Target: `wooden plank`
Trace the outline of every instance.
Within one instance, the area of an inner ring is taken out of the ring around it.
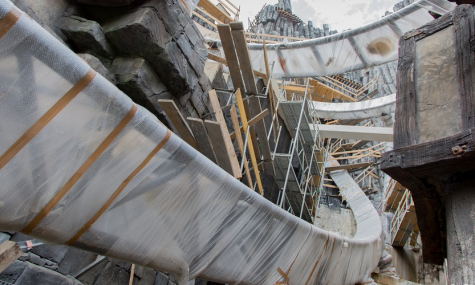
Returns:
[[[256,134],[259,140],[260,147],[264,162],[265,170],[267,174],[274,176],[275,172],[272,161],[272,155],[267,137],[267,129],[264,120],[260,120],[256,122],[255,127]],[[254,113],[261,113],[261,108],[260,101],[258,97],[253,97],[249,99],[250,106]]]
[[[262,119],[269,113],[268,109],[266,109],[254,117],[250,120],[249,120],[248,124],[249,126],[253,126],[256,122]],[[233,139],[235,138],[236,134],[237,133],[233,132],[230,134],[230,138]],[[245,132],[246,131],[242,128],[244,127],[240,127],[240,131],[243,132]]]
[[[226,59],[218,56],[211,53],[208,53],[208,58],[212,60],[225,65],[228,66]],[[255,70],[253,70],[254,74],[259,77],[264,78],[262,79],[267,80],[267,78],[266,74],[263,73]]]
[[[212,110],[215,115],[217,123],[220,125],[221,133],[223,137],[224,143],[223,147],[225,148],[229,163],[231,168],[230,170],[232,175],[237,178],[241,178],[242,177],[240,168],[234,148],[231,140],[228,134],[229,134],[226,124],[215,90],[211,90],[208,92]],[[213,146],[216,153],[216,148],[214,144]],[[209,129],[207,134],[211,135]],[[217,152],[216,154],[219,162],[219,158]]]
[[[207,16],[214,20],[215,21],[219,24],[224,24],[224,22],[210,14],[210,13],[201,7],[197,6],[194,10],[199,9],[199,11],[203,13]]]
[[[238,59],[235,48],[234,43],[229,25],[223,25],[219,24],[221,25],[217,25],[220,38],[223,49],[226,59],[227,64],[229,68],[230,73],[233,84],[235,90],[239,89],[244,91],[244,85],[239,65]]]
[[[204,9],[209,13],[226,24],[231,22],[235,20],[234,19],[227,15],[212,3],[208,0],[200,0],[198,3],[198,5],[202,7]]]
[[[188,116],[187,120],[193,133],[197,143],[199,151],[203,154],[209,159],[217,165],[217,160],[216,155],[205,127],[203,121],[200,119],[189,117]]]
[[[9,240],[7,240],[0,244],[0,273],[3,271],[23,254],[22,250],[20,248],[17,243]]]
[[[351,170],[368,167],[369,166],[373,164],[372,162],[365,162],[363,163],[358,163],[346,165],[333,166],[324,168],[326,172],[329,172],[339,170]]]
[[[472,6],[468,6],[454,10],[453,18],[457,21],[453,21],[455,34],[455,49],[457,53],[457,71],[456,76],[459,83],[461,112],[462,128],[465,129],[475,128],[475,56],[473,51],[475,34],[475,27],[474,12]]]
[[[231,117],[234,128],[235,129],[237,134],[236,138],[238,145],[239,149],[241,153],[246,176],[248,183],[249,188],[253,189],[253,185],[249,169],[249,167],[246,155],[246,150],[244,146],[240,129],[241,129],[239,122],[237,113],[236,109],[234,105],[231,106],[230,113]]]
[[[198,13],[194,11],[193,10],[193,15],[194,15],[201,19],[207,23],[212,27],[216,29],[217,29],[217,28],[216,24],[212,22],[205,17]]]
[[[237,16],[237,12],[236,12],[227,5],[221,0],[218,0],[218,1],[226,10],[230,12],[236,16]]]
[[[257,183],[258,189],[261,195],[264,195],[263,189],[258,169],[256,157],[254,151],[253,141],[248,139],[247,143],[253,169]],[[237,90],[236,95],[235,93],[236,100],[241,118],[243,128],[246,129],[248,128],[247,118],[240,90]]]
[[[238,57],[242,75],[246,89],[247,94],[254,95],[258,93],[255,81],[246,40],[246,39],[242,22],[234,22],[230,24],[232,36],[236,52]]]
[[[394,124],[394,148],[399,148],[410,145],[415,143],[418,132],[417,124],[415,119],[417,110],[416,105],[415,82],[415,78],[414,69],[415,63],[414,61],[416,56],[415,51],[415,39],[413,37],[407,40],[400,39],[398,71],[397,76],[397,91],[395,116],[397,119]]]
[[[158,99],[158,102],[162,109],[163,109],[170,120],[179,133],[182,139],[194,148],[198,150],[198,145],[197,145],[192,133],[186,121],[181,114],[178,109],[173,100]]]
[[[275,97],[275,92],[271,83],[269,81],[269,85],[267,86],[268,90],[268,97],[270,105],[271,113],[271,117],[274,118],[275,111],[276,105],[274,101]],[[263,41],[263,45],[264,63],[265,64],[266,74],[267,78],[271,78],[271,73],[269,65],[267,52],[266,43],[267,42]],[[274,124],[272,124],[273,128],[274,137],[274,141],[276,141],[277,140],[276,135],[276,127],[279,128],[279,122],[278,117],[277,117]]]
[[[135,264],[132,264],[131,267],[130,272],[129,285],[133,285],[134,277],[135,268]]]
[[[225,137],[230,137],[223,133],[222,134],[222,129],[220,124],[214,121],[206,120],[205,119],[204,124],[208,133],[214,150],[217,158],[218,165],[227,172],[232,175],[237,178],[242,178],[235,176],[240,176],[234,174],[234,172],[231,161],[232,158],[228,155],[228,149],[226,148]]]

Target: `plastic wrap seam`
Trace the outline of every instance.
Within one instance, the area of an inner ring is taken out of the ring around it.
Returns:
[[[16,23],[19,19],[23,13],[15,6],[13,6],[11,10],[1,19],[0,20],[0,38],[4,36]]]
[[[96,74],[94,70],[90,69],[86,75],[82,78],[56,103],[37,121],[0,157],[0,170],[20,151],[61,111],[69,103],[93,80]]]
[[[127,177],[110,197],[92,218],[88,222],[84,224],[78,232],[65,244],[71,245],[85,233],[110,206],[132,180],[151,160],[163,147],[168,141],[171,136],[171,131],[167,129],[167,132],[165,136],[159,143],[137,168]]]
[[[64,185],[52,198],[45,206],[31,221],[21,232],[28,234],[33,231],[35,227],[39,224],[54,207],[68,192],[102,154],[113,141],[117,138],[121,131],[125,128],[135,115],[137,110],[137,107],[134,103],[131,108],[125,116],[104,140],[98,147],[79,168]]]

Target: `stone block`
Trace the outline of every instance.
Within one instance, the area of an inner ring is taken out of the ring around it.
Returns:
[[[87,271],[77,277],[80,282],[87,285],[91,285],[95,284],[95,283],[104,270],[107,264],[109,263],[107,259],[104,259],[98,263]]]
[[[177,40],[178,45],[188,62],[196,73],[197,74],[202,74],[203,72],[205,62],[207,58],[207,50],[203,45],[199,45],[193,46],[190,41],[186,34],[182,34]]]
[[[142,276],[139,281],[137,285],[154,285],[155,282],[157,278],[157,274],[154,269],[148,268],[144,268]]]
[[[19,260],[15,261],[3,271],[1,272],[0,273],[0,281],[3,281],[14,284],[18,278],[22,275],[27,266],[27,262],[17,261]]]
[[[152,96],[159,95],[163,93],[167,93],[167,88],[151,67],[143,58],[125,58],[119,57],[114,60],[110,70],[115,76],[117,82],[116,86],[129,96],[134,101],[141,105],[145,105],[145,101]]]
[[[29,285],[41,285],[45,284],[52,285],[73,285],[77,283],[67,277],[60,274],[56,272],[33,264],[25,262],[26,266],[23,272],[16,281],[16,284]]]
[[[82,53],[84,54],[78,54],[81,58],[85,60],[90,66],[90,67],[96,71],[105,78],[109,80],[111,83],[116,84],[116,80],[114,76],[103,64],[98,58],[90,54],[86,54]]]
[[[130,273],[128,272],[123,268],[114,264],[113,262],[109,262],[105,267],[102,273],[94,284],[95,285],[107,285],[111,284],[122,285],[128,285],[129,281]]]
[[[154,284],[155,285],[168,285],[168,281],[169,282],[168,276],[161,272],[159,272],[156,274],[156,278]]]
[[[58,271],[65,275],[73,275],[94,261],[96,260],[97,254],[81,250],[76,248],[70,247],[68,251],[62,260],[59,264]]]
[[[96,56],[108,58],[113,58],[115,54],[106,39],[103,30],[100,25],[96,22],[75,16],[63,17],[59,23],[59,27],[61,31],[73,44],[77,51],[91,53]]]
[[[129,14],[117,18],[104,25],[104,29],[107,37],[111,44],[121,55],[135,56],[139,56],[147,60],[153,69],[159,76],[173,94],[180,96],[190,91],[194,75],[190,71],[190,67],[186,59],[177,45],[172,39],[171,35],[165,30],[165,26],[158,16],[156,9],[146,7]]]
[[[65,256],[69,249],[69,247],[62,245],[49,245],[43,244],[45,245],[41,245],[33,247],[30,251],[44,258],[55,262],[56,263],[60,263],[64,256]]]
[[[36,265],[43,267],[45,265],[45,261],[39,256],[35,254],[30,252],[29,254],[28,252],[29,258],[29,262],[30,262]]]

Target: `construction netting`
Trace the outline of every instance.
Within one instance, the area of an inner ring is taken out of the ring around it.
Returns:
[[[375,211],[367,208],[368,199],[347,200],[355,212],[358,229],[356,239],[347,239],[308,224],[271,203],[228,174],[172,133],[144,108],[137,106],[111,83],[95,72],[74,53],[6,0],[0,1],[0,231],[20,231],[42,240],[58,244],[66,244],[164,271],[177,274],[181,285],[196,277],[231,284],[272,284],[280,280],[289,280],[290,284],[352,284],[363,280],[377,266],[381,252],[381,225]]]
[[[350,71],[363,69],[397,60],[399,38],[407,32],[416,29],[433,20],[435,16],[447,13],[454,9],[456,5],[444,0],[419,0],[410,5],[375,22],[359,28],[324,37],[297,42],[286,42],[279,44],[267,44],[268,61],[271,65],[274,61],[273,78],[284,78],[307,77],[340,74]],[[248,44],[253,69],[265,73],[265,63],[262,44]],[[274,40],[279,39],[267,38]]]

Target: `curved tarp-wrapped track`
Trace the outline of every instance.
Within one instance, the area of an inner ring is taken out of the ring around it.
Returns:
[[[441,15],[445,14],[454,9],[456,5],[445,0],[419,0],[408,6],[377,21],[359,28],[324,37],[297,42],[266,45],[269,63],[275,62],[272,78],[287,78],[321,76],[339,74],[354,70],[358,70],[397,60],[399,38],[407,32],[434,20],[429,11]],[[265,64],[262,44],[248,44],[253,69],[265,73]]]
[[[20,231],[49,242],[66,244],[164,271],[178,274],[180,285],[196,277],[230,284],[271,284],[282,279],[279,268],[288,276],[291,284],[351,284],[361,281],[377,266],[381,252],[381,226],[376,211],[355,215],[359,231],[354,239],[343,238],[315,227],[284,211],[249,189],[170,132],[146,110],[136,105],[112,84],[95,72],[75,54],[6,0],[0,0],[0,138],[0,231]],[[349,199],[350,206],[357,212],[370,201]]]
[[[313,102],[315,112],[317,117],[327,119],[337,119],[348,120],[370,118],[380,116],[383,114],[390,114],[395,112],[396,94],[392,94],[390,95],[370,100],[357,102],[343,103],[339,103]]]

